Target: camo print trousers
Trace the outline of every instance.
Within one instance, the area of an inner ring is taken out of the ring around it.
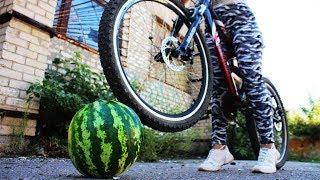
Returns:
[[[260,137],[261,143],[266,144],[274,142],[273,131],[273,110],[271,106],[271,98],[268,92],[265,84],[262,78],[261,67],[262,52],[263,46],[262,37],[257,25],[255,18],[249,7],[242,3],[234,4],[222,6],[215,9],[215,12],[219,20],[223,22],[233,42],[234,51],[238,60],[238,64],[243,81],[243,85],[246,96],[249,103],[249,107],[252,111],[252,116],[256,122],[257,127]],[[221,109],[221,97],[226,90],[226,85],[223,79],[223,75],[218,63],[211,36],[206,32],[206,41],[207,41],[214,69],[214,90],[212,100],[212,144],[227,144],[227,120],[223,115]],[[222,42],[222,48],[224,45]]]

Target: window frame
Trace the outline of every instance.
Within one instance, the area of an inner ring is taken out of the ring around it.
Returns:
[[[72,6],[72,1],[74,0],[61,0],[61,7],[60,7],[58,15],[57,24],[55,28],[55,32],[58,38],[65,40],[75,45],[85,49],[91,52],[99,54],[98,53],[98,51],[94,48],[93,48],[86,44],[78,41],[72,38],[67,36],[68,27],[71,10]],[[91,0],[101,7],[105,8],[107,2],[104,0]]]

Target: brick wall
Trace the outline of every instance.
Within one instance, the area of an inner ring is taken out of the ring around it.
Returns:
[[[57,1],[58,0],[1,0],[0,5],[0,14],[4,14],[3,13],[15,11],[20,13],[42,24],[47,26],[52,27],[53,23],[54,15],[54,11]]]
[[[84,62],[94,69],[95,70],[102,73],[102,69],[98,53],[95,53],[87,50],[79,46],[73,44],[63,39],[62,39],[55,37],[51,39],[50,44],[50,49],[49,47],[50,54],[48,58],[50,62],[51,61],[55,58],[71,57],[72,56],[74,52],[80,52],[83,57]]]
[[[43,80],[45,70],[51,61],[48,61],[50,36],[48,32],[37,27],[41,26],[52,27],[54,8],[55,10],[56,0],[2,0],[0,3],[0,15],[6,13],[11,16],[6,15],[7,20],[0,25],[0,107],[1,111],[0,130],[0,151],[8,145],[8,139],[8,135],[14,135],[23,129],[26,136],[35,136],[36,121],[33,116],[26,121],[22,121],[22,114],[27,111],[26,96],[26,91],[31,83]],[[28,112],[32,114],[37,114],[39,109],[39,104],[37,98],[30,103]],[[15,17],[13,12],[29,18],[38,23],[36,28],[36,26],[24,19],[19,19]],[[6,138],[6,142],[1,140]],[[5,15],[0,18],[5,18]]]
[[[1,87],[2,89],[1,94],[6,96],[5,102],[1,103],[1,107],[23,111],[25,106],[26,90],[30,84],[40,80],[44,77],[44,72],[47,66],[47,57],[49,54],[48,48],[50,39],[49,34],[27,24],[17,19],[13,18],[6,26],[5,29],[6,29],[4,39],[3,48],[1,52],[2,66],[0,73],[1,78],[6,82],[6,85]],[[30,108],[30,112],[37,113],[39,106],[37,101],[33,101]]]

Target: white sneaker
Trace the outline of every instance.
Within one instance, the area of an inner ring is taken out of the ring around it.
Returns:
[[[252,172],[257,173],[275,173],[276,171],[276,164],[279,158],[280,158],[280,154],[276,148],[270,148],[272,149],[264,148],[260,148],[260,150],[257,164],[253,167]]]
[[[227,164],[233,161],[234,159],[233,155],[230,153],[227,146],[226,145],[224,149],[211,149],[209,152],[209,154],[205,161],[199,166],[198,170],[201,171],[217,171],[221,169],[222,167],[222,165]]]

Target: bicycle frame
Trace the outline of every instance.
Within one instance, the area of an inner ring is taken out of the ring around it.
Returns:
[[[186,50],[192,38],[200,24],[202,16],[204,16],[206,24],[211,29],[209,29],[211,33],[215,47],[216,52],[218,57],[219,64],[224,76],[225,80],[226,80],[227,88],[228,93],[235,96],[238,96],[238,92],[234,81],[231,75],[231,73],[228,67],[227,61],[227,57],[223,52],[220,43],[220,39],[219,35],[217,31],[217,23],[215,15],[213,12],[211,5],[211,0],[199,0],[199,3],[197,7],[195,7],[193,14],[190,18],[194,20],[193,21],[184,39],[181,44],[177,50],[180,54],[183,54]]]

